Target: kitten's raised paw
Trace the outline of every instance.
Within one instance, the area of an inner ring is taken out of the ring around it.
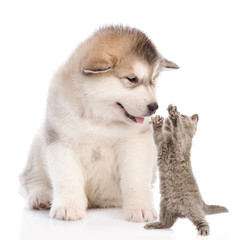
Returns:
[[[163,124],[163,122],[164,118],[158,115],[154,116],[156,117],[151,117],[152,122],[151,120],[150,124],[151,123],[155,126],[159,126]]]
[[[174,118],[178,116],[179,114],[179,112],[177,110],[177,106],[175,106],[171,104],[170,104],[167,109],[169,114],[171,118]]]

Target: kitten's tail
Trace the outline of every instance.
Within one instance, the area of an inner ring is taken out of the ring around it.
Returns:
[[[214,205],[208,205],[204,203],[203,208],[204,212],[209,215],[212,214],[216,214],[220,213],[229,212],[228,209],[222,206]]]

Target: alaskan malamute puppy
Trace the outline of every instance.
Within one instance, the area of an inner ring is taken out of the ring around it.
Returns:
[[[154,114],[158,107],[155,92],[155,82],[159,73],[166,68],[179,68],[176,64],[163,58],[145,34],[135,28],[119,27],[104,27],[80,45],[68,60],[58,71],[52,79],[49,91],[45,121],[35,138],[31,147],[26,167],[20,177],[22,185],[26,190],[29,208],[39,209],[50,208],[50,216],[57,219],[72,220],[84,218],[87,207],[119,207],[123,206],[125,219],[138,222],[153,221],[156,217],[152,196],[151,187],[156,169],[156,149],[153,139],[152,130],[149,120],[150,115]]]

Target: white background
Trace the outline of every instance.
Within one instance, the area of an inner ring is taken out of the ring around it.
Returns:
[[[250,239],[250,184],[251,180],[250,157],[251,115],[250,111],[251,49],[250,27],[251,23],[251,9],[249,1],[193,0],[118,1],[114,0],[93,1],[0,1],[0,109],[1,117],[0,132],[1,150],[0,182],[1,186],[0,239],[7,239],[97,239],[194,239],[199,238],[194,227],[188,220],[182,219],[177,221],[172,230],[159,230],[147,231],[143,229],[143,224],[124,222],[121,209],[88,210],[86,219],[74,222],[66,222],[50,219],[47,211],[31,211],[26,209],[23,200],[18,194],[18,176],[24,166],[31,141],[43,118],[49,81],[57,67],[64,62],[78,44],[99,27],[105,24],[123,24],[141,29],[149,36],[163,55],[180,66],[179,70],[163,72],[159,78],[157,92],[160,107],[159,114],[165,115],[166,106],[171,103],[178,105],[180,111],[185,114],[199,113],[200,118],[197,135],[195,136],[192,154],[193,169],[205,202],[213,204],[221,204],[227,206],[231,213],[206,217],[211,227],[211,235],[207,239]],[[155,186],[155,202],[157,209],[159,204],[158,184]]]

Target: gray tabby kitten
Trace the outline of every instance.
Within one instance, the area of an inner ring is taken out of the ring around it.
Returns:
[[[158,162],[160,178],[160,190],[161,194],[160,213],[160,221],[145,225],[145,229],[154,229],[171,228],[178,217],[186,217],[190,219],[197,228],[200,235],[209,235],[209,226],[205,218],[205,214],[215,214],[229,211],[224,207],[205,204],[200,194],[199,189],[193,174],[190,161],[190,154],[192,143],[192,139],[195,134],[199,117],[196,114],[191,117],[186,116],[179,113],[176,106],[168,105],[169,118],[164,121],[164,117],[157,116],[152,118],[152,122],[154,131],[154,139],[158,149]]]

